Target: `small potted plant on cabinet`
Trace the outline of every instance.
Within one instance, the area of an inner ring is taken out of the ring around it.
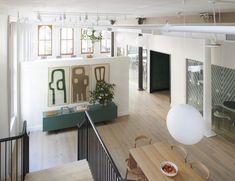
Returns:
[[[103,81],[98,81],[100,82],[97,82],[95,90],[90,92],[90,102],[93,103],[89,108],[89,114],[93,122],[100,122],[113,120],[117,118],[117,105],[113,102],[112,101],[114,98],[114,89],[115,85],[113,84],[107,83]],[[98,103],[99,104],[94,104],[96,103]]]
[[[115,84],[113,84],[107,83],[103,81],[98,81],[100,82],[97,82],[95,90],[90,92],[90,102],[93,103],[98,103],[96,102],[100,103],[100,104],[105,106],[112,102],[112,101],[114,97],[114,90]]]

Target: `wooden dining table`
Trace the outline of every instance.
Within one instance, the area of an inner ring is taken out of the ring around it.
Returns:
[[[164,142],[160,142],[156,143],[140,147],[130,149],[130,168],[134,168],[137,166],[141,169],[144,174],[149,181],[200,181],[204,180],[201,176],[196,173],[189,165],[185,163],[175,151],[171,149],[169,144]],[[160,169],[160,164],[165,161],[169,161],[172,162],[176,164],[178,168],[178,174],[174,177],[169,177],[163,174]]]

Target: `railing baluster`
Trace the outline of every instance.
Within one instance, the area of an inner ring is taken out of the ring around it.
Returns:
[[[18,181],[18,139],[16,139],[16,181]]]
[[[25,147],[24,143],[24,139],[22,137],[21,140],[21,181],[23,181],[24,169],[25,169],[23,163],[24,163],[23,160],[25,159],[23,155],[23,149],[26,149],[23,147]]]
[[[10,142],[10,146],[11,160],[11,172],[10,170],[11,176],[11,181],[12,181],[12,176],[13,178],[12,171],[13,160],[12,157],[13,153],[12,152],[12,139]]]
[[[2,155],[2,151],[1,142],[0,143],[0,180],[2,180],[1,174],[2,172],[2,167],[1,169],[2,162],[2,158],[1,160]]]
[[[29,138],[27,132],[27,125],[26,121],[24,121],[23,126],[23,130],[21,134],[17,136],[14,136],[0,139],[0,180],[14,181],[18,181],[18,176],[23,181],[24,179],[25,174],[28,173],[29,169],[29,142]],[[21,149],[18,148],[19,140],[21,140]],[[19,165],[21,167],[21,171],[22,172],[18,173],[18,169]],[[18,155],[22,156],[21,157],[20,160],[18,159]],[[2,169],[2,166],[4,166],[4,169]],[[20,151],[21,153],[18,152]],[[4,156],[3,158],[1,157]]]
[[[5,143],[5,181],[7,180],[7,140]]]

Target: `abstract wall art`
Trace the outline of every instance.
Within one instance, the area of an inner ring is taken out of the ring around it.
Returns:
[[[86,66],[72,66],[71,69],[71,103],[76,103],[80,102],[89,101],[90,80],[90,66],[88,65],[84,65]]]
[[[106,64],[84,65],[60,67],[50,67],[48,70],[48,106],[57,106],[72,103],[77,103],[89,101],[90,95],[89,91],[94,90],[97,82],[102,81],[109,82],[110,71],[109,70],[110,66],[108,63]]]
[[[92,65],[91,68],[91,77],[92,81],[91,86],[91,90],[94,90],[97,82],[102,81],[109,82],[109,64],[95,64],[97,65]]]
[[[49,68],[48,73],[49,71],[48,84],[48,106],[55,106],[59,105],[68,104],[69,102],[70,85],[69,87],[70,74],[69,71],[70,67],[52,67],[54,68]]]

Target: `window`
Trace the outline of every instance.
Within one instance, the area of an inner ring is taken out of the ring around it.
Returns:
[[[100,52],[103,53],[110,53],[111,51],[111,33],[106,31],[102,31],[102,37],[103,37],[101,41],[100,42]]]
[[[39,25],[38,28],[38,56],[51,56],[52,54],[52,25]]]
[[[61,41],[60,54],[63,55],[73,55],[74,53],[74,32],[73,28],[62,28],[60,34],[61,32]]]
[[[87,36],[87,29],[81,29],[81,53],[84,54],[92,54],[93,52],[93,43],[91,39]]]

